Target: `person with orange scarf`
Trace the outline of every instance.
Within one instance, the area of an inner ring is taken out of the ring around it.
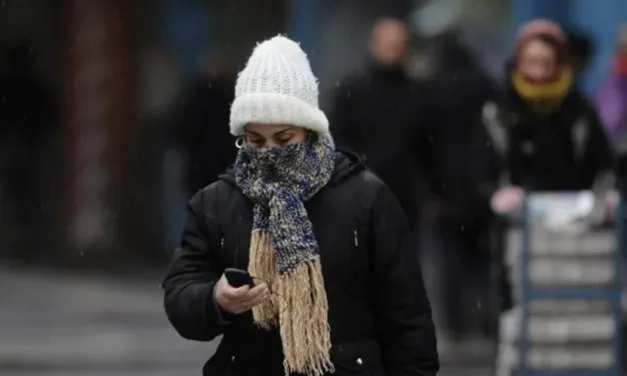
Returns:
[[[514,214],[520,208],[525,191],[576,191],[600,188],[599,184],[609,189],[613,183],[614,158],[610,145],[594,109],[582,95],[575,89],[566,38],[559,26],[548,20],[534,20],[520,29],[511,68],[508,72],[508,84],[500,100],[486,104],[483,119],[492,146],[497,154],[495,169],[500,177],[499,188],[492,190],[491,205],[494,212],[501,215]]]

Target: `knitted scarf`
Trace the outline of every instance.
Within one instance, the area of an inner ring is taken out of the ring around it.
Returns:
[[[517,71],[513,72],[512,77],[514,88],[523,100],[528,103],[533,110],[539,114],[549,114],[558,109],[568,94],[573,84],[573,76],[570,69],[563,69],[559,74],[555,81],[546,83],[530,83]]]
[[[309,200],[329,181],[335,165],[335,147],[330,135],[311,138],[303,143],[273,148],[254,148],[244,145],[239,151],[234,167],[236,183],[246,197],[254,203],[249,265],[248,270],[253,278],[268,283],[272,293],[270,299],[252,309],[255,324],[266,329],[279,326],[284,355],[285,374],[294,373],[321,375],[334,369],[330,359],[330,328],[327,321],[328,305],[321,267],[318,245],[304,205]]]

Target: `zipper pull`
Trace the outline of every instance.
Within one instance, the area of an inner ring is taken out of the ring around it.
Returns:
[[[354,239],[354,243],[355,247],[359,247],[358,235],[357,230],[355,230],[353,231]]]
[[[221,238],[220,245],[223,250],[224,248],[224,238]]]

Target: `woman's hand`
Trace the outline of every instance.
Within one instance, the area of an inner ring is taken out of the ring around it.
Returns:
[[[498,214],[505,215],[514,214],[521,207],[524,197],[524,192],[521,188],[517,187],[507,187],[499,189],[496,193],[494,193],[491,199],[491,207],[494,212]]]
[[[251,309],[255,306],[265,301],[269,296],[269,290],[266,284],[262,283],[252,288],[252,289],[247,285],[237,288],[230,286],[224,274],[223,274],[217,284],[215,295],[216,302],[220,308],[226,312],[233,314],[241,314]]]

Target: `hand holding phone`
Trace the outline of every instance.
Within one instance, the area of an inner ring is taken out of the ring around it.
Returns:
[[[234,314],[238,314],[243,313],[251,309],[255,306],[265,301],[269,296],[269,290],[266,284],[262,283],[255,286],[253,279],[248,272],[238,269],[227,268],[221,278],[217,283],[215,291],[215,300],[218,305],[223,311]]]
[[[226,268],[224,274],[230,286],[237,288],[247,285],[252,289],[255,285],[255,284],[252,278],[248,272],[244,270],[232,268]]]

